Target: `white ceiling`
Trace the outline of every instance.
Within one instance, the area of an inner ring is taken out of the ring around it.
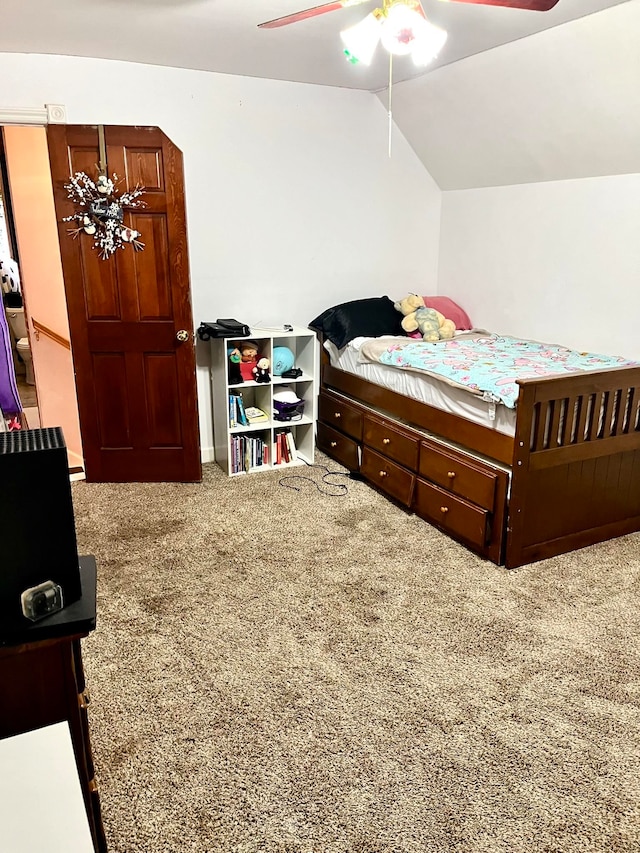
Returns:
[[[319,4],[323,0],[2,0],[0,15],[0,52],[56,54],[104,58],[375,91],[387,88],[389,72],[388,54],[380,47],[370,67],[349,65],[343,57],[338,31],[362,18],[375,7],[375,0],[276,29],[258,29],[257,24]],[[545,13],[431,0],[421,0],[427,17],[446,30],[450,36],[439,58],[428,69],[417,71],[409,57],[394,59],[394,83],[424,75],[442,66],[629,0],[560,0],[553,9]]]

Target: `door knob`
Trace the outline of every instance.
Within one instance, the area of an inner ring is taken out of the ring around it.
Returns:
[[[189,333],[188,331],[183,329],[184,330],[179,330],[176,334],[176,339],[180,342],[185,342],[189,340]]]

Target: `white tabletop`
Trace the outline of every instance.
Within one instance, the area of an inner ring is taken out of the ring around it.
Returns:
[[[94,853],[93,846],[70,735],[68,723],[64,722],[0,740],[0,848],[8,853]]]

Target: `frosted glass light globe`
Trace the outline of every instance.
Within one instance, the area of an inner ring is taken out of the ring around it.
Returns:
[[[415,10],[401,3],[399,3],[390,7],[382,26],[381,41],[386,49],[395,55],[406,55],[412,52],[416,40],[419,36],[420,25],[424,22],[424,18]]]

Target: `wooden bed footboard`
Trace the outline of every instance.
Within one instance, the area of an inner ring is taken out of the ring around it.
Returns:
[[[512,568],[632,532],[640,530],[640,368],[632,367],[540,379],[520,380],[506,549],[506,567]]]

